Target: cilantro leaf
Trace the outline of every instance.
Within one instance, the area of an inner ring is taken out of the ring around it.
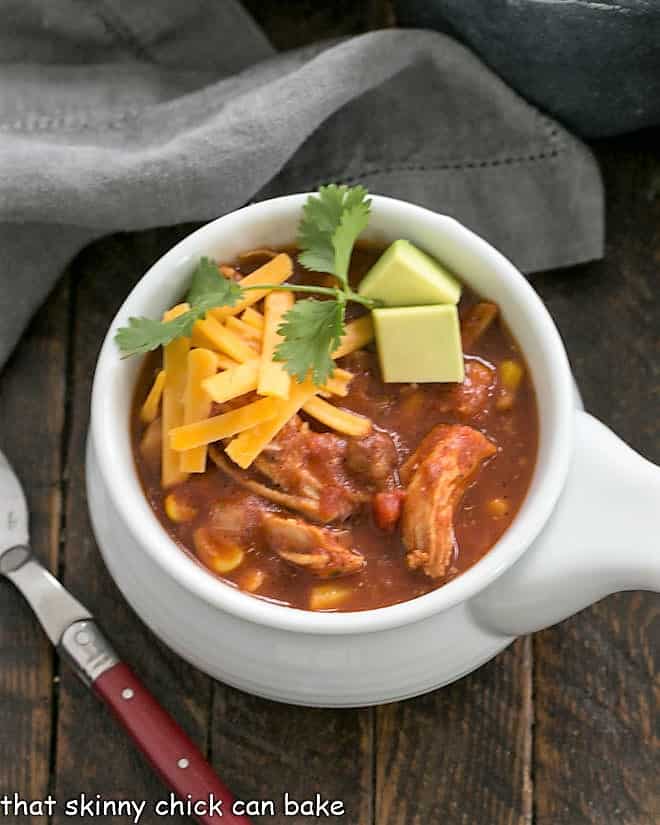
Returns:
[[[370,201],[362,200],[347,208],[343,212],[339,223],[332,236],[332,243],[334,250],[334,274],[345,285],[348,281],[348,273],[352,251],[356,240],[368,224],[370,211]]]
[[[297,242],[301,250],[298,256],[298,260],[305,268],[320,272],[333,273],[334,267],[334,248],[332,244],[332,235],[340,219],[340,215],[335,218],[332,213],[334,199],[322,200],[323,194],[329,187],[319,189],[319,198],[309,197],[303,208],[303,216],[299,224]]]
[[[239,285],[235,282],[222,276],[214,262],[205,257],[200,260],[193,273],[190,287],[185,300],[191,306],[188,311],[169,321],[159,321],[143,317],[130,317],[128,326],[118,329],[115,339],[124,357],[149,352],[161,346],[165,346],[177,338],[190,335],[194,322],[205,315],[210,309],[220,306],[232,306],[240,299],[242,292]]]
[[[208,258],[202,257],[193,273],[190,288],[186,296],[186,301],[191,305],[191,311],[195,311],[199,317],[210,309],[220,306],[233,306],[240,298],[242,293],[238,283],[222,275],[219,271],[216,263]]]
[[[115,339],[124,357],[136,354],[142,354],[153,350],[160,346],[164,346],[179,337],[190,334],[196,317],[193,312],[189,311],[167,322],[162,322],[144,317],[131,317],[127,326],[120,328],[116,334]]]
[[[302,382],[311,369],[313,382],[319,386],[325,382],[334,369],[334,363],[330,355],[339,344],[344,331],[344,300],[319,300],[313,299],[298,300],[285,315],[278,331],[284,340],[279,344],[274,354],[274,360],[285,362],[285,370]]]
[[[345,285],[352,247],[360,232],[366,227],[371,202],[367,198],[367,190],[361,186],[349,187],[345,185],[331,184],[320,188],[317,196],[310,196],[303,208],[303,216],[299,224],[297,241],[301,251],[298,257],[299,262],[307,269],[333,274]],[[358,215],[365,220],[359,230],[354,233],[347,228],[358,226]],[[343,231],[337,234],[347,215],[352,215]]]
[[[338,283],[334,286],[301,286],[289,283],[246,286],[245,289],[276,289],[322,293],[329,296],[328,300],[309,299],[298,300],[285,316],[278,330],[283,339],[277,348],[274,357],[285,364],[285,371],[303,381],[310,372],[316,385],[324,383],[335,367],[331,355],[338,345],[345,330],[345,308],[348,301],[355,301],[371,308],[377,303],[354,292],[347,281],[352,251],[356,240],[368,224],[371,202],[365,187],[331,184],[320,188],[317,195],[312,195],[306,200],[298,230],[299,262],[308,269],[334,275]],[[186,299],[191,309],[171,321],[162,322],[145,318],[129,318],[129,325],[117,331],[116,340],[124,356],[142,353],[164,346],[179,337],[191,335],[194,322],[215,307],[233,305],[242,298],[243,291],[238,283],[220,276],[216,263],[207,258],[201,258],[193,273]]]

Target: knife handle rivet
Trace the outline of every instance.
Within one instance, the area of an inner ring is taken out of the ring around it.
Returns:
[[[89,634],[83,630],[84,631],[79,631],[76,635],[76,642],[82,646],[89,644],[90,640]]]
[[[185,758],[180,758],[177,763],[178,768],[184,769],[188,768],[190,763],[188,759],[184,757]]]
[[[134,691],[130,688],[126,688],[122,690],[121,697],[125,700],[129,700],[133,698],[134,696]]]

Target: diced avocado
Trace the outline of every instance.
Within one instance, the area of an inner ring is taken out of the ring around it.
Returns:
[[[378,308],[372,312],[382,375],[385,382],[462,382],[464,378],[464,366],[457,306],[451,304],[387,308]]]
[[[435,260],[406,240],[395,240],[385,251],[365,276],[359,286],[358,292],[365,297],[380,300],[387,306],[416,306],[436,304],[456,304],[460,298],[461,287],[457,279]]]

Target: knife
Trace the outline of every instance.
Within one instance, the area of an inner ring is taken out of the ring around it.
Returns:
[[[195,812],[194,818],[204,825],[250,825],[249,818],[231,813],[234,798],[184,731],[145,688],[131,670],[120,659],[90,614],[33,555],[29,545],[28,512],[21,484],[4,455],[0,450],[0,574],[11,580],[29,603],[53,645],[85,684],[105,703],[162,780]]]

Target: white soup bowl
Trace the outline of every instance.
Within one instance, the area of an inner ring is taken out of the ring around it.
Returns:
[[[254,204],[213,221],[184,239],[153,265],[128,296],[111,325],[99,357],[94,381],[87,461],[88,499],[94,530],[107,567],[127,600],[146,624],[179,655],[217,679],[258,695],[291,703],[327,706],[356,706],[401,699],[445,685],[483,664],[519,635],[548,626],[612,592],[628,589],[660,590],[660,470],[633,452],[600,423],[577,407],[566,353],[555,325],[537,294],[515,267],[487,243],[453,219],[405,202],[374,195],[368,238],[384,243],[405,237],[439,259],[482,297],[495,301],[527,359],[536,388],[540,418],[540,441],[536,468],[528,494],[511,527],[478,563],[443,587],[406,603],[361,612],[315,613],[270,603],[228,586],[183,552],[163,529],[142,491],[132,455],[129,416],[141,359],[121,359],[113,336],[133,316],[157,317],[185,294],[192,269],[202,255],[226,261],[249,248],[292,244],[306,194],[298,194]]]

